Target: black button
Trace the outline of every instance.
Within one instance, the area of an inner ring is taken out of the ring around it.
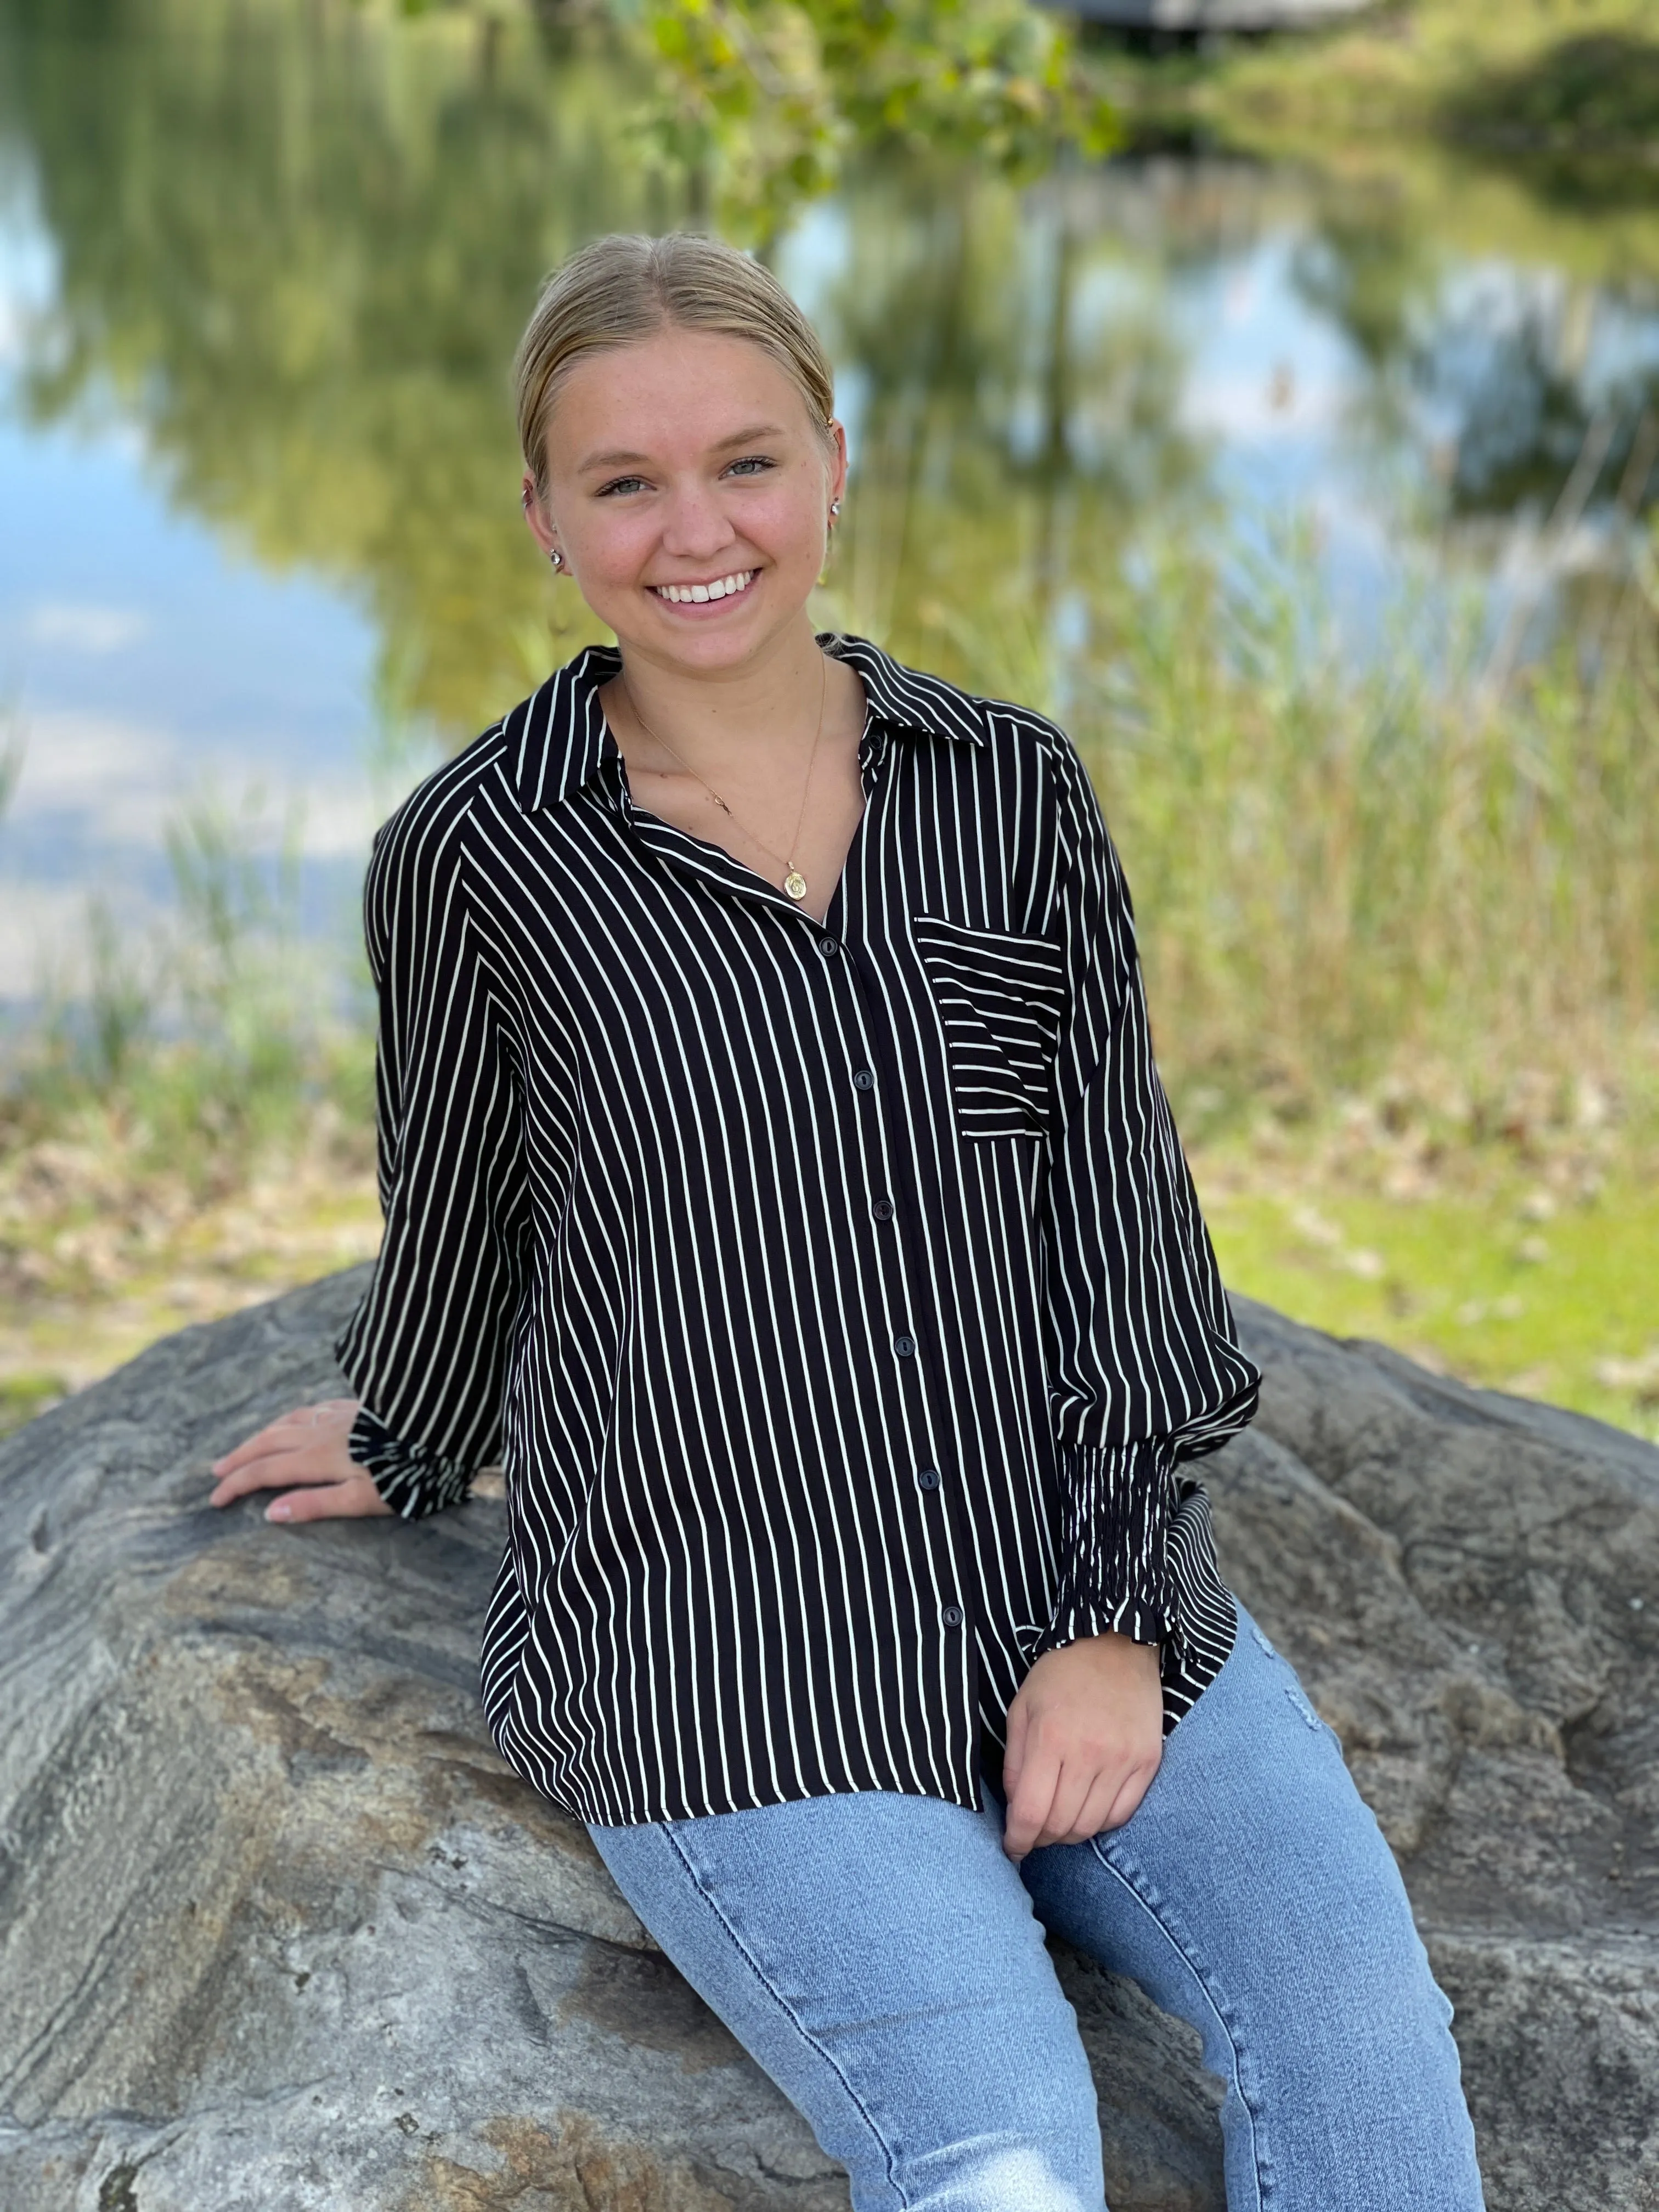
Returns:
[[[902,1334],[895,1336],[893,1342],[893,1348],[897,1357],[905,1358],[914,1356],[916,1348],[915,1341],[910,1335]]]
[[[830,936],[823,936],[817,940],[817,948],[821,955],[827,958],[835,957],[841,950],[839,941]]]
[[[874,1216],[878,1220],[884,1222],[892,1218],[895,1212],[894,1203],[890,1198],[884,1196],[876,1199],[872,1203],[872,1210]]]
[[[854,1072],[853,1080],[855,1087],[863,1091],[867,1091],[874,1087],[876,1079],[873,1072],[866,1067],[861,1067]]]
[[[940,1616],[943,1625],[948,1628],[954,1629],[961,1626],[964,1618],[963,1607],[951,1602],[942,1608]]]
[[[918,1487],[926,1492],[931,1492],[939,1487],[941,1478],[937,1468],[928,1466],[917,1470],[915,1479]]]

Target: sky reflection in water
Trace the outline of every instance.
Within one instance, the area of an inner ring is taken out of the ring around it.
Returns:
[[[677,215],[615,141],[595,154],[600,64],[581,56],[501,92],[441,56],[404,81],[307,51],[296,31],[273,58],[255,41],[197,58],[142,40],[70,50],[20,39],[16,100],[0,116],[0,696],[27,756],[0,842],[0,999],[24,1000],[71,942],[89,891],[137,924],[167,896],[161,834],[171,811],[213,790],[275,834],[285,808],[301,802],[311,922],[340,927],[374,821],[440,745],[468,736],[589,634],[522,538],[504,368],[538,271],[599,228],[663,226]],[[982,631],[1018,616],[1062,652],[1089,628],[1093,585],[1150,525],[1265,535],[1294,514],[1315,525],[1326,578],[1362,644],[1414,546],[1459,570],[1526,588],[1540,530],[1601,407],[1613,422],[1603,483],[1560,567],[1596,558],[1597,530],[1659,366],[1654,303],[1409,237],[1356,235],[1311,185],[1257,171],[1159,161],[1012,191],[956,173],[872,172],[799,219],[778,261],[835,349],[856,471],[830,612],[957,675],[940,599]],[[289,95],[285,137],[259,88],[274,80]]]

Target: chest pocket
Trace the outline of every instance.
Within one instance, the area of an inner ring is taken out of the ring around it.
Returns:
[[[914,916],[911,927],[943,1022],[958,1129],[965,1138],[977,1139],[1045,1134],[1052,1120],[1053,1068],[1066,1001],[1063,953],[1046,939],[962,925],[934,916]]]

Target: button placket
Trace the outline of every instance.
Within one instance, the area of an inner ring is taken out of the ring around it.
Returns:
[[[885,1126],[890,1110],[902,1109],[903,1091],[896,1054],[872,1019],[872,994],[866,989],[863,963],[867,955],[843,943],[840,966],[860,1012],[860,1027],[871,1059],[853,1070],[854,1086],[878,1109],[876,1125],[860,1124],[866,1131],[866,1159],[888,1182],[893,1169],[878,1165],[889,1151]],[[965,1503],[957,1486],[945,1484],[938,1467],[930,1462],[915,1469],[915,1487],[927,1498],[937,1493],[944,1520],[935,1524],[932,1504],[925,1504],[938,1589],[962,1586],[962,1561],[974,1557],[973,1538],[964,1522]],[[933,1439],[938,1429],[931,1410],[945,1380],[938,1356],[907,1328],[896,1331],[891,1339],[896,1379],[913,1408],[912,1431],[919,1442]],[[894,1222],[898,1234],[891,1245],[881,1238],[875,1249],[894,1255],[879,1267],[884,1279],[896,1262],[896,1310],[905,1311],[914,1294],[911,1283],[928,1281],[927,1248],[918,1245],[919,1223],[915,1207],[902,1209],[890,1183],[871,1200],[871,1213],[880,1223]],[[978,1706],[980,1662],[975,1641],[969,1636],[956,1647],[964,1654],[964,1692],[970,1735]],[[954,1644],[967,1622],[964,1607],[952,1600],[942,1602],[933,1616],[934,1635],[944,1632]],[[929,1619],[925,1609],[919,1611],[916,1626],[926,1635]],[[907,1376],[914,1376],[916,1399],[910,1399]]]

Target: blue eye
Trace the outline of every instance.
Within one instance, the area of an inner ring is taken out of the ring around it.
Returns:
[[[744,457],[729,465],[729,471],[757,472],[772,468],[775,465],[769,458],[763,455],[752,455]]]
[[[644,480],[637,477],[625,477],[616,479],[602,487],[598,495],[604,497],[629,488],[641,486]]]

